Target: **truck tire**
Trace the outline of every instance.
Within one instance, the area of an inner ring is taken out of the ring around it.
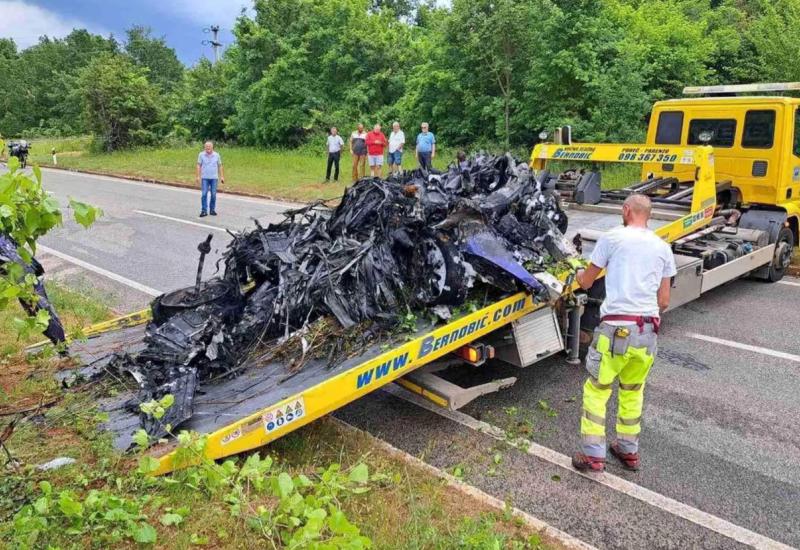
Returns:
[[[779,232],[775,242],[776,244],[775,254],[768,270],[767,277],[768,282],[776,282],[782,279],[790,263],[794,246],[794,237],[791,229],[787,227],[783,227]]]

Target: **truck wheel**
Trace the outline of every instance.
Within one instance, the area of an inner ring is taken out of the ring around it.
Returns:
[[[773,260],[769,267],[767,276],[767,280],[771,282],[776,282],[782,279],[788,266],[789,266],[794,246],[794,237],[791,228],[783,227],[778,234],[776,241],[776,246]]]

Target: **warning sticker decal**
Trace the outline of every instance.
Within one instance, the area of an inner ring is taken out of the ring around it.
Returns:
[[[305,413],[305,408],[304,399],[301,397],[293,401],[275,408],[269,410],[262,415],[262,419],[265,431],[269,433],[275,430],[293,422],[302,417]]]

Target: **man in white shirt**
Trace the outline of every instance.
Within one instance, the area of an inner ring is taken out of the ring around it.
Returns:
[[[217,185],[218,181],[224,184],[224,171],[220,154],[214,151],[213,143],[207,140],[204,144],[204,149],[198,156],[196,171],[196,183],[201,184],[201,210],[200,217],[205,217],[208,213],[207,206],[210,206],[210,215],[217,216],[216,203]],[[210,204],[207,204],[207,199],[210,192]]]
[[[338,129],[335,127],[331,127],[329,136],[327,138],[327,162],[325,182],[326,183],[330,181],[331,170],[332,166],[335,166],[334,177],[334,181],[338,181],[340,166],[340,160],[341,150],[344,144],[343,139],[338,134]]]
[[[404,133],[401,129],[399,122],[395,121],[392,126],[392,131],[389,138],[388,157],[390,168],[390,173],[398,173],[401,169],[402,157],[405,141],[405,137]]]
[[[619,377],[618,412],[616,426],[616,437],[607,450],[629,470],[638,470],[640,465],[638,447],[645,381],[655,359],[660,313],[669,306],[671,279],[677,273],[671,247],[647,227],[652,207],[650,199],[644,195],[634,194],[626,199],[622,207],[623,225],[602,235],[592,252],[590,266],[577,272],[577,280],[581,287],[588,290],[604,268],[606,294],[600,310],[602,322],[595,331],[593,341],[586,358],[586,368],[590,375],[583,387],[583,413],[581,419],[581,451],[573,455],[572,464],[578,471],[601,472],[605,469],[606,446],[605,437],[606,405],[611,395],[613,381]]]

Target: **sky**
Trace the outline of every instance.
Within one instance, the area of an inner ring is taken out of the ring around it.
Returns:
[[[214,24],[221,26],[220,41],[226,46],[233,42],[231,30],[243,7],[251,6],[251,0],[0,0],[0,37],[12,37],[21,50],[36,43],[41,35],[59,38],[69,34],[73,28],[85,28],[94,33],[105,35],[112,34],[120,41],[125,37],[124,30],[134,25],[150,26],[155,36],[163,36],[185,64],[191,65],[204,56],[213,59],[211,47],[201,43],[212,36],[202,30]]]

